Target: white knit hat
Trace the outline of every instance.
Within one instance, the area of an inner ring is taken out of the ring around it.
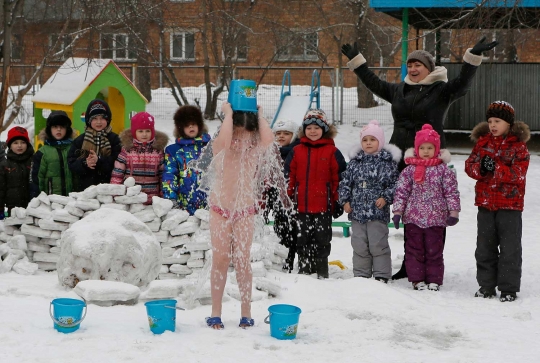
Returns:
[[[278,119],[275,123],[272,129],[272,130],[274,134],[278,131],[285,131],[290,132],[294,135],[293,136],[291,140],[291,143],[295,141],[299,128],[299,126],[291,120],[289,119]]]

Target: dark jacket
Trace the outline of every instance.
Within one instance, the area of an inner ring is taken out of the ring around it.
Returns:
[[[288,145],[279,147],[279,150],[282,160],[285,161],[288,155],[292,150],[294,147],[300,144],[300,139],[298,138],[296,138],[293,142]]]
[[[68,164],[73,176],[74,186],[73,191],[78,192],[85,190],[88,187],[92,185],[97,185],[101,183],[110,183],[112,171],[114,167],[114,164],[121,150],[121,143],[118,135],[114,132],[110,132],[107,137],[111,146],[111,154],[108,156],[101,156],[98,161],[95,169],[91,169],[84,162],[86,158],[80,158],[80,156],[85,134],[83,133],[74,140],[68,153]]]
[[[21,207],[26,208],[30,200],[30,175],[32,159],[34,152],[32,145],[28,145],[27,149],[23,154],[19,155],[10,150],[8,150],[6,159],[0,162],[0,212],[6,208]]]
[[[340,151],[336,148],[333,138],[337,132],[333,124],[330,129],[320,140],[312,141],[301,134],[299,144],[289,154],[285,163],[285,176],[289,178],[288,195],[297,203],[298,213],[316,213],[333,212],[338,197],[337,190],[341,173],[346,169],[346,162]]]
[[[490,133],[487,122],[480,123],[472,130],[471,139],[477,142],[465,164],[465,171],[469,176],[477,181],[475,187],[475,206],[483,207],[491,211],[496,211],[501,209],[523,211],[527,169],[529,165],[530,155],[525,143],[531,138],[529,128],[524,122],[516,121],[507,137],[495,137]],[[487,154],[495,161],[495,172],[489,172],[483,175],[480,171],[480,161]]]
[[[370,70],[365,62],[354,69],[355,74],[359,77],[367,88],[375,94],[390,103],[394,124],[393,134],[389,142],[399,147],[403,152],[407,149],[414,146],[415,133],[420,130],[424,124],[430,124],[439,134],[441,138],[441,148],[446,148],[443,128],[443,124],[451,104],[469,91],[473,78],[482,57],[473,55],[468,50],[463,58],[464,62],[458,77],[448,81],[445,67],[437,67],[422,81],[418,83],[413,83],[406,77],[404,82],[396,83],[390,83],[382,80]],[[403,159],[398,166],[401,171],[405,166]],[[349,64],[357,64],[361,62],[355,63],[356,57]]]
[[[71,171],[68,166],[67,156],[72,142],[73,132],[70,138],[63,140],[48,139],[44,128],[39,134],[38,138],[45,143],[33,156],[31,179],[31,196],[35,197],[43,191],[47,194],[53,194],[67,196],[73,189],[73,185]]]

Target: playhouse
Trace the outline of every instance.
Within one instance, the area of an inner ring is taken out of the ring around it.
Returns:
[[[109,104],[112,114],[111,126],[114,132],[118,133],[124,129],[130,127],[130,113],[144,111],[148,101],[111,59],[69,58],[47,81],[33,98],[35,126],[35,132],[34,143],[36,150],[43,144],[37,137],[39,133],[46,125],[46,121],[49,111],[56,110],[61,110],[66,112],[72,120],[72,126],[78,135],[85,131],[84,115],[88,104],[91,100],[98,98],[104,100]]]

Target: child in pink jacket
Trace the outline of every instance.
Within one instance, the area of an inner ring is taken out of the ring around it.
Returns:
[[[155,130],[154,123],[154,117],[146,112],[139,112],[131,118],[131,128],[123,131],[119,135],[122,145],[121,151],[114,165],[111,178],[111,184],[122,184],[126,178],[131,177],[135,178],[135,183],[142,186],[141,192],[146,193],[148,197],[146,204],[151,204],[153,196],[162,196],[161,183],[161,179],[163,171],[164,157],[164,149],[168,142],[168,137],[165,133]]]
[[[405,264],[409,279],[415,290],[422,290],[426,289],[438,291],[443,282],[444,268],[443,254],[444,244],[444,231],[446,226],[453,226],[459,221],[460,201],[456,175],[446,164],[450,161],[450,154],[446,149],[440,150],[440,135],[427,123],[416,134],[414,151],[410,149],[406,151],[404,160],[408,166],[403,170],[399,178],[394,198],[393,211],[394,215],[393,220],[395,225],[398,229],[401,217],[405,226]]]

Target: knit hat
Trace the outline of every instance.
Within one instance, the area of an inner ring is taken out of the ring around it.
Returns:
[[[435,150],[434,157],[436,157],[439,155],[440,147],[440,135],[434,130],[430,124],[424,124],[421,130],[416,133],[414,146],[415,148],[416,155],[419,155],[419,147],[424,143],[430,143],[435,146]]]
[[[45,131],[48,138],[53,140],[54,138],[50,129],[54,126],[62,126],[66,128],[66,136],[65,134],[64,139],[71,137],[73,131],[71,127],[72,123],[69,117],[66,112],[62,111],[52,111],[48,117],[46,121],[46,127]]]
[[[140,112],[136,114],[131,118],[131,129],[132,137],[136,140],[136,131],[142,129],[151,129],[151,140],[153,140],[155,136],[155,121],[154,117],[150,114],[146,112]]]
[[[323,129],[323,134],[329,131],[329,126],[333,123],[330,121],[328,121],[325,112],[321,109],[311,109],[307,111],[304,117],[302,125],[304,133],[308,125],[315,124]]]
[[[112,117],[111,111],[109,106],[104,100],[98,99],[94,99],[88,104],[87,109],[85,115],[85,122],[88,128],[91,124],[91,119],[96,116],[100,115],[107,120],[107,125],[111,125],[110,124]]]
[[[187,136],[184,133],[184,128],[190,124],[195,123],[198,127],[198,135],[196,136],[201,136],[203,132],[204,126],[203,116],[201,111],[198,107],[191,105],[185,105],[178,108],[173,117],[175,126],[177,130],[177,134],[184,138]]]
[[[408,55],[407,60],[407,64],[414,61],[418,61],[420,62],[432,73],[435,68],[435,62],[433,56],[428,52],[424,50],[415,50]]]
[[[293,134],[291,141],[291,143],[294,142],[297,136],[298,129],[298,125],[291,120],[289,119],[280,119],[275,122],[275,123],[272,129],[272,130],[274,134],[278,132],[279,131],[285,131],[289,132]]]
[[[362,129],[360,133],[360,140],[361,140],[366,136],[372,136],[376,138],[379,143],[378,150],[376,151],[380,152],[384,146],[385,142],[384,130],[380,127],[378,121],[376,120],[371,120],[368,125],[365,125]]]
[[[27,130],[25,128],[18,126],[11,128],[8,132],[8,136],[6,142],[6,143],[8,147],[9,148],[13,142],[20,139],[20,140],[24,140],[30,146],[30,142]]]
[[[490,104],[486,112],[486,119],[493,117],[499,118],[505,121],[510,124],[511,127],[514,123],[515,119],[515,111],[511,104],[505,101],[495,101]]]

